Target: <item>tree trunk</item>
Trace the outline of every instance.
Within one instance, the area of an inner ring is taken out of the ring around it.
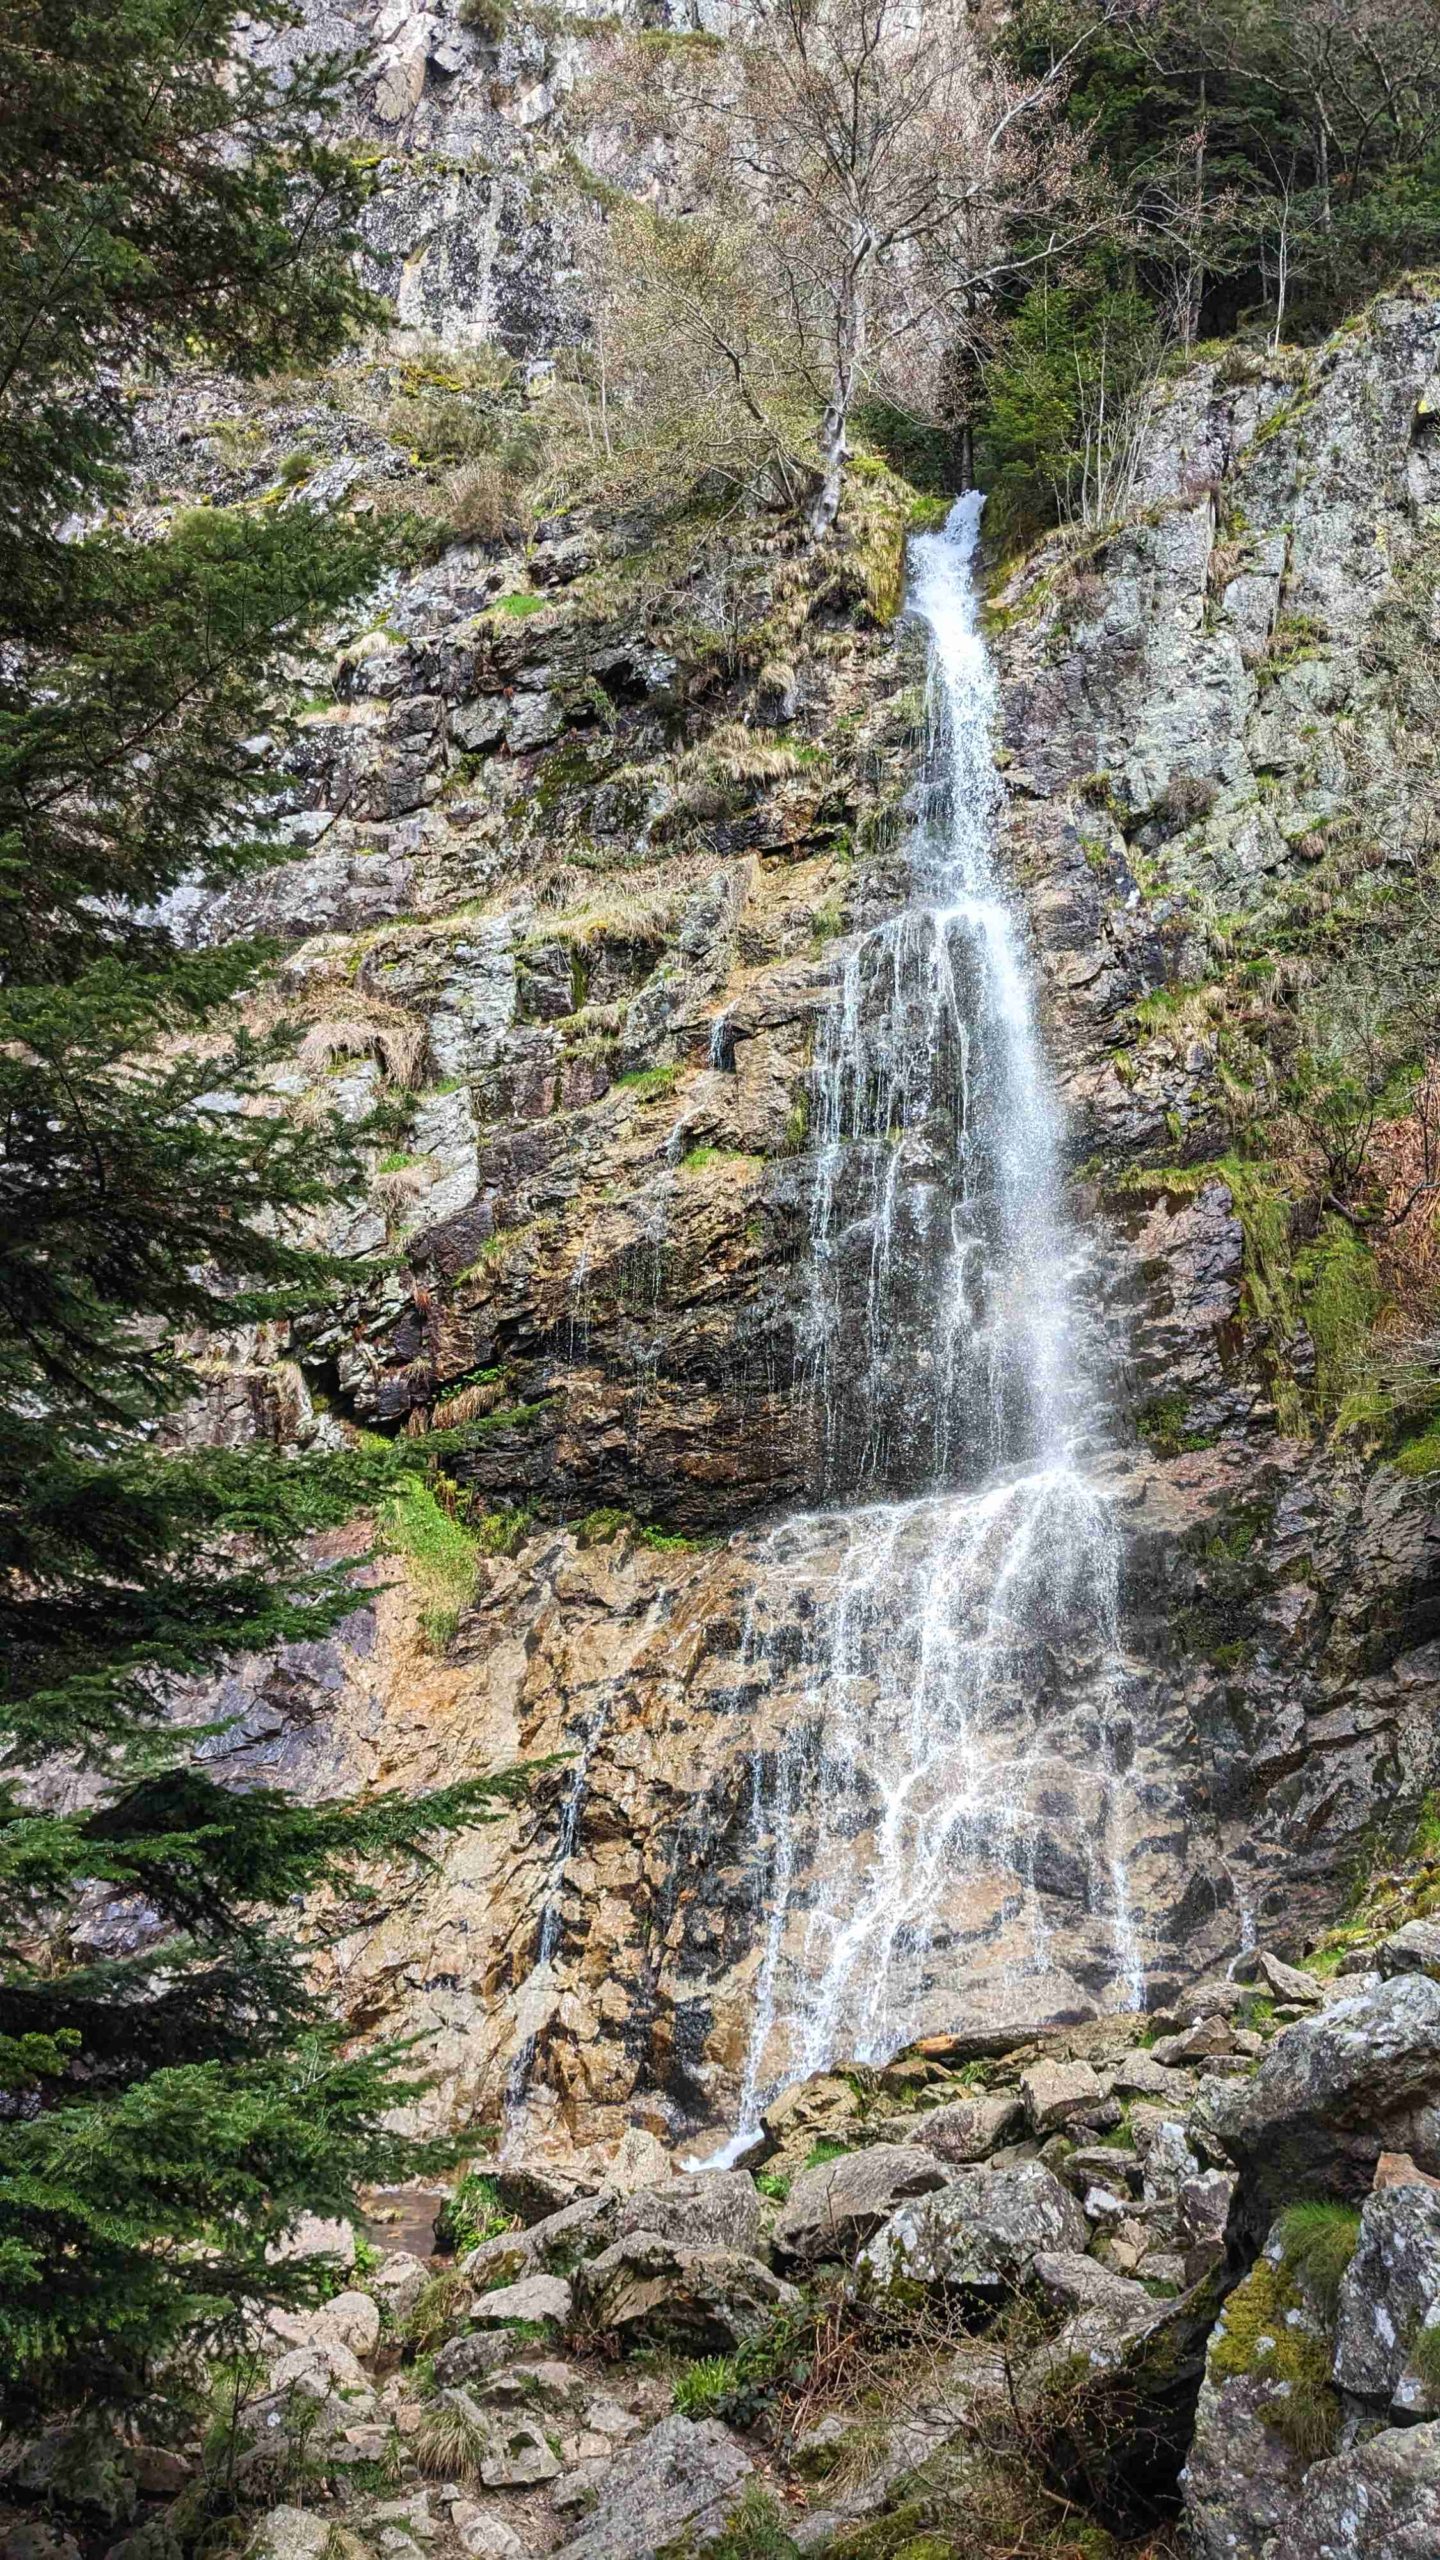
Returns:
[[[844,462],[848,459],[846,428],[856,389],[863,350],[865,318],[862,295],[863,275],[875,245],[872,233],[862,229],[851,235],[849,257],[837,299],[834,365],[831,390],[820,431],[821,483],[808,514],[808,530],[813,541],[823,539],[834,527],[842,494]]]
[[[821,540],[833,529],[838,513],[843,483],[843,467],[847,454],[845,431],[849,403],[847,395],[842,403],[837,392],[827,407],[820,431],[821,481],[808,513],[808,529],[812,539]]]

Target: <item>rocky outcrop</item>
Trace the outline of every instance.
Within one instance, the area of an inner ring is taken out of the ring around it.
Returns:
[[[488,2239],[462,2261],[423,2262],[424,2294],[395,2322],[415,2259],[360,2248],[346,2225],[293,2235],[353,2269],[344,2291],[252,2340],[259,2396],[241,2411],[234,2465],[256,2560],[441,2560],[458,2550],[470,2560],[652,2560],[706,2549],[969,2550],[999,2512],[1008,2541],[1051,2532],[1055,2478],[1065,2477],[1071,2535],[1104,2518],[1133,2550],[1183,2504],[1186,2543],[1204,2560],[1380,2560],[1428,2550],[1435,2531],[1434,2387],[1440,2359],[1440,2195],[1423,2172],[1389,2152],[1358,2212],[1323,2194],[1290,2195],[1252,2257],[1243,2240],[1263,2206],[1266,2154],[1241,2129],[1286,2087],[1288,2135],[1321,2160],[1327,2132],[1347,2153],[1393,2098],[1394,2052],[1377,2060],[1368,2102],[1354,2073],[1315,2064],[1316,2037],[1332,2026],[1331,2054],[1357,2052],[1355,2009],[1433,1987],[1414,1975],[1351,1992],[1308,1973],[1316,1998],[1283,2023],[1263,2004],[1187,2066],[1152,2064],[1138,2018],[1061,2030],[975,2062],[913,2051],[873,2074],[822,2075],[779,2101],[768,2139],[803,2131],[812,2165],[639,2178],[662,2150],[648,2134],[571,2163],[572,2203]],[[3,2449],[0,2495],[50,2498],[60,2516],[130,2527],[127,2560],[167,2551],[195,2493],[190,2455],[104,2441],[93,2427]],[[952,2164],[910,2138],[919,2126],[986,2102],[994,2135],[982,2161]],[[503,2173],[514,2192],[552,2203],[560,2181],[541,2153]],[[1084,2123],[1130,2077],[1147,2084],[1107,2140]],[[1440,2097],[1440,2056],[1418,2057],[1405,2084],[1414,2109]],[[1212,1979],[1182,2005],[1224,2028],[1232,1985]],[[305,2509],[287,2495],[296,2440],[306,2446]],[[63,2560],[21,2539],[14,2560]],[[1065,2092],[1070,2130],[1042,2121]]]
[[[1037,2160],[1012,2168],[976,2169],[960,2173],[939,2195],[897,2209],[864,2250],[861,2264],[876,2281],[996,2290],[1018,2278],[1040,2253],[1083,2249],[1088,2230],[1082,2212],[1049,2168]]]
[[[333,1104],[394,1114],[397,1159],[348,1214],[344,1242],[398,1252],[397,1274],[328,1321],[238,1347],[217,1427],[317,1440],[344,1428],[464,1424],[454,1480],[482,1530],[473,1589],[438,1613],[421,1585],[367,1599],[331,1642],[235,1672],[220,1763],[313,1790],[561,1755],[507,1830],[464,1839],[347,1940],[333,1986],[357,2019],[424,2033],[443,2116],[494,2115],[523,2055],[532,2116],[557,2142],[724,2121],[746,2053],[774,1842],[756,1808],[814,1688],[814,1598],[835,1584],[842,1531],[823,1515],[773,1533],[759,1520],[804,1497],[813,1462],[796,1257],[809,1217],[808,1048],[848,936],[897,898],[891,813],[909,774],[911,643],[783,552],[741,540],[644,567],[628,600],[612,530],[548,530],[529,566],[462,544],[404,582],[304,716],[293,786],[297,855],[194,930],[277,930],[291,951],[280,979]],[[996,598],[1012,861],[1026,884],[1057,1056],[1087,1171],[1094,1304],[1140,1437],[1107,1462],[1123,1542],[1128,1774],[1121,1826],[1098,1869],[1093,1684],[1037,1651],[1023,1802],[1039,1933],[990,1877],[949,1889],[905,1988],[910,2030],[985,2032],[1094,2012],[1120,1997],[1109,1879],[1117,1867],[1155,2006],[1265,1924],[1292,1957],[1334,1907],[1338,1876],[1376,1798],[1415,1800],[1432,1771],[1434,1528],[1425,1480],[1294,1436],[1307,1354],[1255,1317],[1245,1203],[1223,1177],[1156,1185],[1147,1169],[1178,1126],[1191,1159],[1220,1121],[1212,1064],[1135,1014],[1187,961],[1209,896],[1256,908],[1314,865],[1291,815],[1351,787],[1270,752],[1277,736],[1358,721],[1374,773],[1395,670],[1383,643],[1422,560],[1432,459],[1413,407],[1437,340],[1432,306],[1397,297],[1317,364],[1326,392],[1307,406],[1280,366],[1231,383],[1201,369],[1156,412],[1144,517],[1074,564],[1042,552]],[[749,674],[781,625],[795,681],[784,718],[765,725]],[[1429,787],[1392,722],[1374,819]],[[732,681],[684,633],[723,612],[739,636]],[[882,488],[873,524],[894,549],[901,519]],[[1336,587],[1333,558],[1393,561]]]
[[[1246,2173],[1246,2190],[1257,2210],[1276,2207],[1298,2194],[1353,2195],[1367,2190],[1382,2151],[1408,2150],[1424,2170],[1440,2169],[1440,2121],[1434,2110],[1440,2078],[1440,1984],[1412,1975],[1333,2002],[1320,2017],[1297,2025],[1268,2052],[1254,2079],[1219,2090],[1208,2112],[1209,2129]]]
[[[1400,2560],[1420,2560],[1434,2549],[1440,2526],[1440,2426],[1431,2425],[1402,2431],[1392,2430],[1327,2462],[1316,2464],[1308,2474],[1287,2530],[1287,2550],[1300,2560],[1349,2560],[1349,2555]]]
[[[932,2151],[911,2146],[881,2144],[815,2165],[796,2179],[772,2229],[773,2245],[782,2256],[809,2263],[845,2256],[887,2222],[903,2200],[924,2195],[945,2184],[946,2173]]]

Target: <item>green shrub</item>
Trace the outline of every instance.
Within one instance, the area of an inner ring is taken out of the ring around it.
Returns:
[[[497,45],[505,35],[509,14],[507,0],[460,0],[458,15],[462,25],[491,45]]]
[[[404,1477],[386,1504],[382,1518],[382,1534],[392,1550],[404,1558],[421,1601],[420,1622],[427,1643],[438,1652],[450,1641],[474,1592],[480,1543],[473,1532],[444,1505],[433,1488],[417,1475]],[[443,1490],[450,1490],[444,1479],[438,1480]]]
[[[495,2177],[489,2173],[472,2171],[465,2174],[435,2220],[435,2243],[437,2251],[462,2255],[490,2239],[498,2237],[517,2227],[518,2218],[501,2206]]]
[[[810,2307],[777,2314],[762,2331],[742,2341],[731,2355],[703,2358],[687,2366],[675,2381],[673,2404],[679,2413],[692,2417],[715,2416],[741,2428],[753,2423],[774,2401],[782,2390],[799,2386],[809,2375],[814,2343],[816,2314]]]

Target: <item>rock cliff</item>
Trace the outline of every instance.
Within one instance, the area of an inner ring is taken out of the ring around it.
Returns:
[[[556,2146],[644,2124],[672,2139],[728,2124],[745,2059],[777,1857],[766,1788],[807,1715],[818,1621],[850,1531],[805,1507],[825,1491],[822,1428],[806,1354],[806,1245],[816,1177],[816,1044],[856,935],[902,903],[906,802],[919,768],[921,640],[899,607],[907,531],[937,512],[875,461],[854,476],[838,542],[814,555],[767,526],[580,515],[539,524],[523,547],[448,527],[299,689],[293,734],[270,745],[291,858],[186,920],[197,939],[260,928],[285,945],[274,1002],[303,1028],[284,1105],[382,1117],[391,1137],[331,1241],[389,1263],[336,1314],[237,1342],[206,1403],[206,1429],[305,1444],[353,1431],[465,1427],[442,1499],[448,1562],[415,1529],[331,1642],[236,1671],[220,1763],[322,1792],[381,1779],[417,1785],[521,1758],[550,1764],[513,1820],[449,1844],[429,1879],[361,1915],[325,1960],[357,2028],[421,2034],[446,2118],[493,2122],[519,2099]],[[1156,397],[1131,519],[1096,542],[1058,537],[990,577],[1007,868],[1023,896],[1069,1128],[1068,1179],[1108,1381],[1094,1459],[1120,1528],[1121,1707],[1097,1771],[1097,1672],[1063,1610],[1033,1630],[1010,1710],[1025,1756],[1027,1951],[1005,1880],[960,1880],[912,1971],[905,2029],[980,2033],[1124,2005],[1096,1837],[1124,1889],[1152,2003],[1261,1936],[1295,1953],[1332,1913],[1378,1806],[1402,1819],[1433,1779],[1438,1577],[1432,1479],[1386,1424],[1385,1329],[1405,1291],[1332,1217],[1304,1230],[1295,1170],[1254,1144],[1275,1104],[1286,1011],[1425,935],[1435,796],[1428,645],[1440,577],[1440,304],[1421,290],[1389,298],[1312,355],[1201,360]],[[136,411],[146,500],[313,497],[371,507],[415,492],[414,404],[464,387],[476,348],[505,349],[532,407],[580,306],[564,189],[585,27],[576,14],[478,28],[385,11],[362,110],[379,159],[370,240],[402,330],[392,349],[257,398],[209,381],[154,393]],[[849,1838],[859,1858],[879,1809],[856,1805]]]

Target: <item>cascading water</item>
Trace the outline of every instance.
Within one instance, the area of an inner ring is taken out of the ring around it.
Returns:
[[[1060,1116],[1035,1024],[1030,959],[995,859],[1001,790],[991,743],[996,689],[978,624],[973,569],[982,500],[966,497],[941,531],[913,542],[908,611],[928,628],[927,746],[907,843],[911,896],[902,912],[855,938],[817,1042],[807,1347],[822,1496],[831,1507],[781,1523],[758,1555],[744,1646],[743,1688],[752,1702],[784,1695],[783,1742],[753,1760],[752,1836],[764,1926],[741,2104],[742,2137],[777,2088],[841,2056],[877,2060],[926,2027],[951,2024],[964,1991],[946,1947],[999,1934],[1022,1949],[1001,1988],[1015,1995],[1046,1976],[1045,1879],[1058,1863],[1106,1927],[1110,1994],[1133,2006],[1143,1989],[1116,1819],[1128,1733],[1117,1628],[1118,1543],[1108,1504],[1080,1461],[1099,1390],[1077,1312],[1080,1248],[1064,1214]],[[1065,1691],[1085,1697],[1083,1815],[1057,1852],[1052,1808],[1076,1800],[1074,1749],[1063,1768],[1040,1702]]]

